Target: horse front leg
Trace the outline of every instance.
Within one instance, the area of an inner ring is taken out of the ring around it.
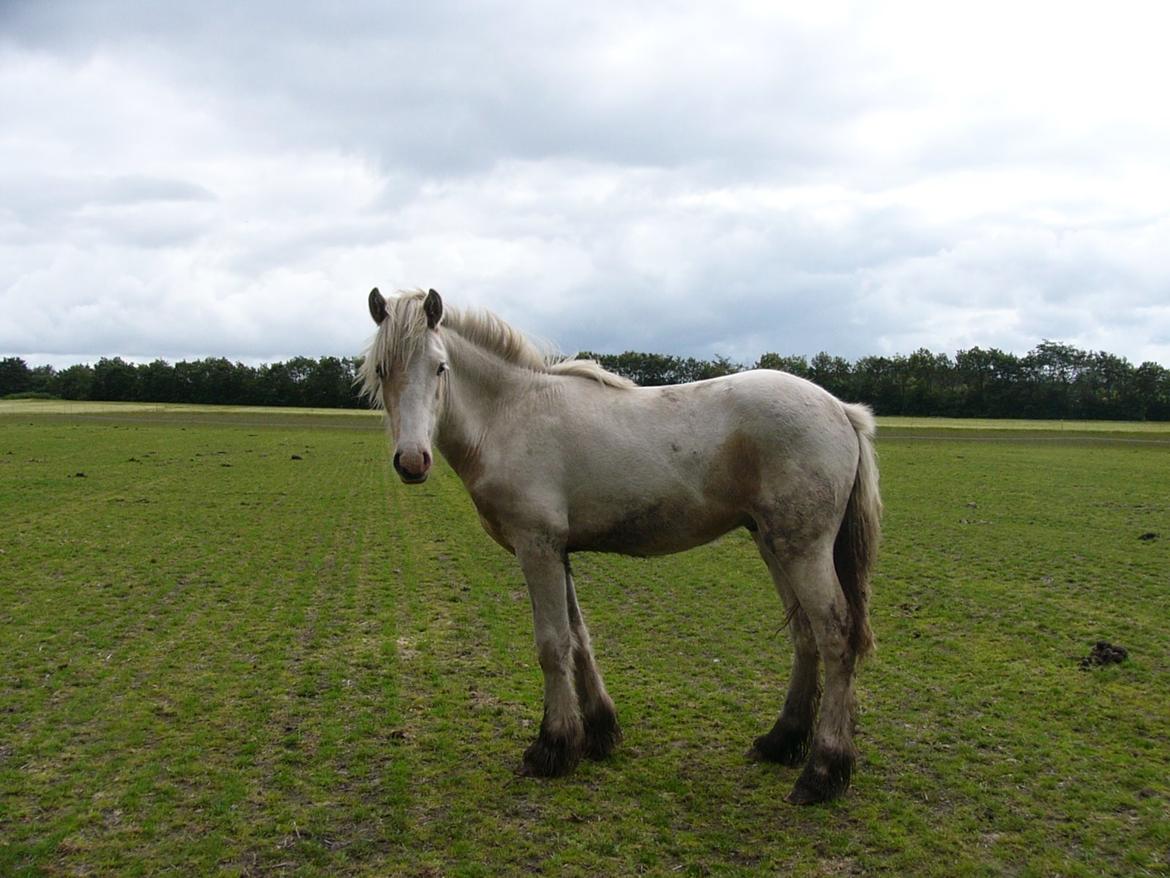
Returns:
[[[517,552],[532,602],[536,648],[544,680],[544,709],[540,731],[536,739],[524,752],[521,773],[529,776],[554,777],[569,773],[579,761],[584,748],[585,734],[583,719],[574,682],[574,640],[571,627],[565,559],[563,553],[546,547],[523,549],[518,548]]]
[[[585,755],[591,759],[599,760],[608,756],[620,741],[622,736],[614,704],[607,691],[594,657],[589,633],[577,602],[570,566],[566,557],[565,566],[566,595],[573,646],[573,658],[575,685],[583,720],[585,737],[584,748]]]

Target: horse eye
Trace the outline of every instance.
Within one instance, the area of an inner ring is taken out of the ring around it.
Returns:
[[[437,370],[436,375],[441,375],[447,371],[447,365],[444,361],[444,363],[440,363]]]
[[[376,374],[380,380],[385,378],[385,374],[383,366],[380,363],[376,368]]]

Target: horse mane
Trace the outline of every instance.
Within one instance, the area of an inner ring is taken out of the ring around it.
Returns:
[[[541,346],[494,314],[485,310],[468,310],[453,308],[444,304],[441,327],[451,331],[470,343],[495,355],[507,362],[538,373],[577,377],[596,381],[608,387],[626,389],[637,386],[631,380],[609,371],[593,360],[573,359],[558,353],[548,345]],[[418,347],[427,329],[427,321],[423,310],[424,290],[402,291],[386,300],[387,313],[365,353],[358,374],[362,394],[376,404],[380,403],[378,366],[385,363],[392,368],[402,366]]]

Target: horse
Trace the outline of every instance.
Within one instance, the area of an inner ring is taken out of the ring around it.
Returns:
[[[880,529],[881,508],[871,409],[844,402],[807,380],[778,371],[754,370],[682,385],[643,388],[591,361],[554,357],[491,312],[446,308],[437,291],[402,291],[387,299],[375,287],[367,301],[377,329],[358,370],[362,393],[383,411],[393,447],[392,466],[404,484],[426,482],[436,448],[465,485],[488,535],[518,560],[531,599],[537,655],[544,680],[543,716],[537,737],[523,752],[520,774],[547,778],[571,773],[581,758],[604,759],[622,740],[616,710],[599,671],[575,590],[569,556],[581,550],[647,556],[685,551],[741,527],[750,532],[781,599],[794,646],[794,662],[782,710],[770,730],[753,740],[748,757],[803,769],[786,799],[793,804],[822,803],[845,793],[858,755],[853,741],[856,665],[874,648],[867,607]]]

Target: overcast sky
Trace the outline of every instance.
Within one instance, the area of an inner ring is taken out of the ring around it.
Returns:
[[[220,2],[0,0],[0,353],[58,366],[116,355],[138,360],[224,356],[249,362],[359,352],[372,329],[364,302],[370,288],[437,287],[453,305],[484,306],[568,352],[642,350],[753,361],[762,353],[864,355],[995,347],[1023,354],[1045,338],[1170,366],[1170,50],[1170,6],[1161,3],[723,2]]]

